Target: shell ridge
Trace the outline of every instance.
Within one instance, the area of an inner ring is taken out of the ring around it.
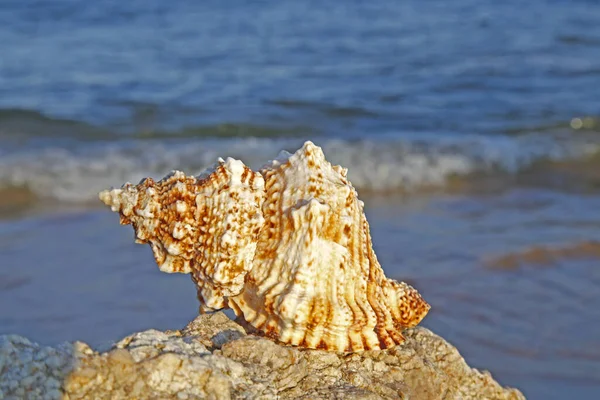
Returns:
[[[375,325],[376,316],[367,301],[365,291],[363,291],[363,284],[366,285],[363,278],[365,273],[353,276],[353,286],[347,285],[346,296],[353,312],[353,323],[350,327],[350,334],[355,330],[364,337],[372,333]],[[351,230],[348,246],[351,250],[351,259],[356,260],[361,269],[365,269],[362,249],[357,245],[360,241],[358,235],[359,230]],[[361,216],[359,210],[355,210],[354,221]],[[361,339],[361,343],[352,344],[361,349],[365,346]],[[354,295],[357,294],[358,298]]]

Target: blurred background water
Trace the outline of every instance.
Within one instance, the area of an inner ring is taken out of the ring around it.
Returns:
[[[472,366],[490,370],[501,383],[520,387],[529,398],[599,398],[600,394],[600,96],[600,6],[594,0],[473,1],[255,1],[145,1],[3,0],[0,6],[0,333],[19,333],[45,344],[79,339],[101,347],[137,329],[181,327],[197,313],[196,293],[189,277],[160,274],[147,247],[134,245],[130,228],[119,227],[116,216],[99,207],[97,191],[148,176],[159,178],[173,168],[196,174],[220,156],[233,156],[256,168],[283,149],[294,151],[307,138],[322,146],[329,160],[344,165],[365,203],[379,259],[390,277],[411,281],[434,307],[424,324],[456,345]]]

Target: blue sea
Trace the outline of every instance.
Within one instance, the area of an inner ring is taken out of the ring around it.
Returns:
[[[194,286],[188,276],[160,274],[147,247],[134,244],[131,228],[118,226],[118,217],[100,205],[98,191],[150,176],[158,179],[175,168],[196,175],[219,157],[236,157],[256,169],[283,150],[294,151],[307,139],[322,147],[329,160],[349,168],[348,176],[365,202],[377,255],[389,277],[410,281],[433,307],[423,324],[456,345],[471,366],[488,370],[504,385],[519,387],[529,399],[600,399],[600,3],[590,0],[556,0],[358,1],[157,1],[1,0],[0,5],[0,333],[18,333],[46,345],[81,339],[101,349],[130,332],[149,328],[178,329],[198,313]]]

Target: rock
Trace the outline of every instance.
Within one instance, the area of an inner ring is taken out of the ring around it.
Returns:
[[[442,338],[422,326],[405,330],[406,343],[386,350],[345,354],[283,346],[265,338],[249,335],[236,323],[221,312],[198,317],[182,330],[162,332],[153,330],[136,333],[123,339],[107,352],[99,354],[80,342],[55,347],[42,347],[18,336],[0,336],[0,398],[90,399],[293,399],[525,399],[519,390],[501,387],[489,374],[469,367],[456,349]]]

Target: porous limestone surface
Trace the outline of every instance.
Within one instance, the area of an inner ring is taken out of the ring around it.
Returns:
[[[96,352],[84,343],[77,342],[56,347],[43,347],[17,335],[0,336],[0,398],[9,399],[308,399],[525,399],[518,390],[500,386],[489,373],[470,368],[456,349],[442,338],[422,326],[405,330],[406,342],[386,350],[346,354],[284,346],[265,338],[246,334],[238,324],[221,312],[198,317],[182,330],[165,332],[150,330],[133,334],[118,342],[107,352]]]

